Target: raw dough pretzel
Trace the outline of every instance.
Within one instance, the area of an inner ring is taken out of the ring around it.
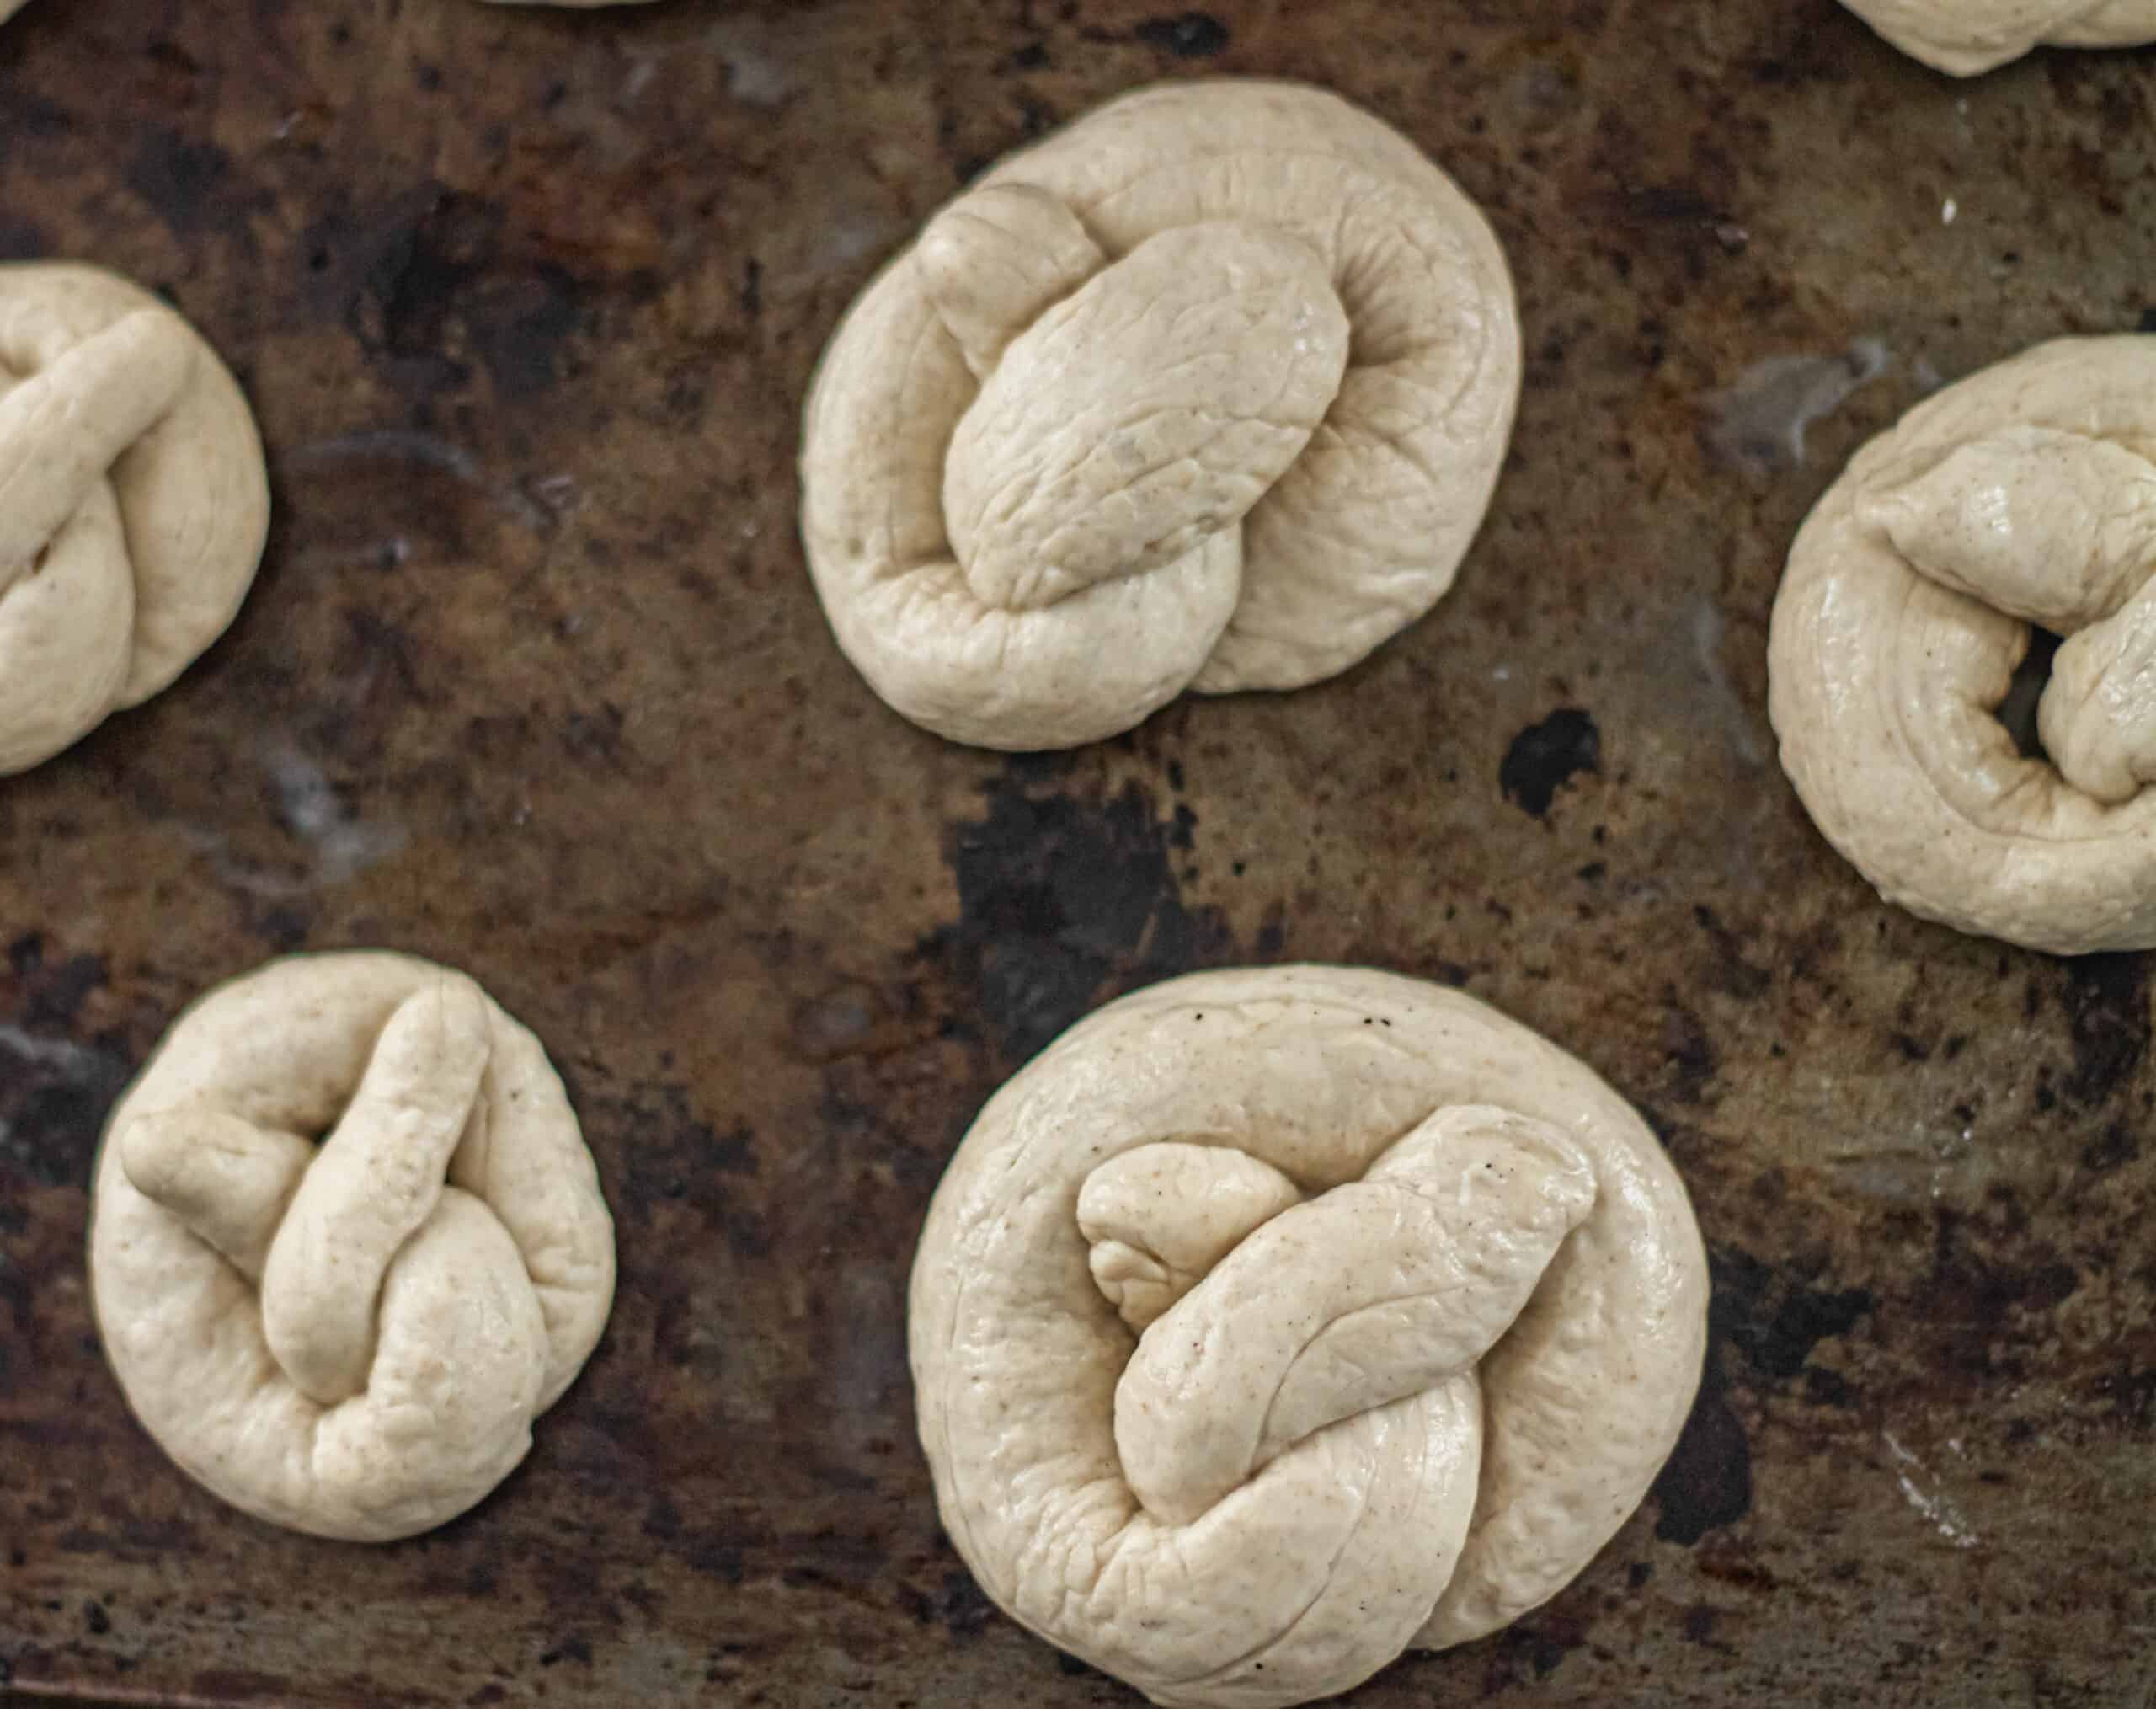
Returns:
[[[808,408],[803,465],[804,540],[815,585],[841,647],[882,697],[905,716],[951,739],[1008,750],[1070,746],[1129,729],[1179,692],[1296,687],[1340,673],[1429,609],[1447,590],[1486,510],[1511,433],[1521,367],[1515,305],[1502,254],[1484,218],[1440,170],[1390,127],[1327,93],[1287,83],[1213,81],[1129,95],[1001,164],[945,209],[864,293],[833,338]]]
[[[1684,1187],[1643,1122],[1586,1067],[1524,1028],[1460,994],[1383,973],[1309,967],[1197,975],[1128,996],[1072,1028],[994,1097],[963,1142],[935,1198],[912,1272],[910,1343],[922,1436],[947,1530],[990,1597],[1022,1624],[1168,1705],[1291,1705],[1350,1688],[1412,1647],[1440,1648],[1491,1632],[1560,1592],[1631,1514],[1677,1440],[1700,1377],[1707,1287],[1704,1254]]]
[[[2041,45],[2092,48],[2127,47],[2156,40],[2156,0],[1844,0],[1846,4],[1900,50],[1941,71],[1960,77],[1974,76],[2015,60]]]
[[[574,1115],[539,1043],[465,976],[403,955],[350,953],[284,959],[216,990],[183,1016],[109,1119],[97,1167],[90,1261],[96,1316],[105,1348],[133,1410],[176,1463],[226,1500],[268,1521],[328,1537],[382,1541],[430,1530],[476,1503],[523,1459],[532,1423],[576,1377],[608,1316],[616,1273],[611,1223]]]
[[[1796,542],[1774,611],[1770,645],[1770,711],[1786,770],[1821,831],[1889,900],[1960,929],[2061,953],[2156,946],[2156,791],[2142,787],[2156,775],[2156,337],[2128,334],[2052,342],[1973,376],[1926,402],[1860,452],[1812,514]],[[2053,763],[2023,758],[1995,714],[2028,648],[2031,620],[2066,636],[2040,705],[2039,734]]]
[[[138,704],[167,686],[229,626],[253,579],[265,540],[270,501],[264,454],[252,415],[237,383],[208,346],[179,316],[135,286],[93,267],[43,263],[0,264],[0,776],[38,765],[87,734],[114,711]]]

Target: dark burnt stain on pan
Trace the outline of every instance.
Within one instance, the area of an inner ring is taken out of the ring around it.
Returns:
[[[1105,796],[1069,788],[1071,766],[1063,761],[1019,761],[985,788],[983,815],[952,826],[945,846],[959,895],[959,918],[922,942],[921,956],[955,980],[1001,1054],[1013,1063],[1028,1059],[1107,996],[1225,959],[1232,940],[1218,909],[1186,905],[1180,891],[1176,857],[1196,824],[1187,806],[1165,819],[1154,798],[1134,781]]]
[[[88,953],[51,960],[42,936],[31,932],[18,937],[8,948],[8,975],[0,987],[15,992],[13,1003],[0,998],[0,1166],[13,1165],[35,1181],[48,1185],[86,1185],[93,1152],[106,1115],[135,1070],[124,1036],[110,1029],[84,1033],[79,1023],[86,1002],[109,980],[104,960]]]
[[[1583,708],[1563,707],[1516,734],[1498,768],[1502,794],[1533,816],[1545,817],[1559,790],[1576,776],[1600,771],[1600,734],[1593,718]]]
[[[1184,59],[1201,59],[1216,56],[1226,50],[1230,40],[1229,29],[1219,19],[1203,11],[1191,11],[1143,20],[1134,32],[1139,40]]]

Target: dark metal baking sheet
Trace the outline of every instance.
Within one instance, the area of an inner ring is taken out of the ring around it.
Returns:
[[[1885,908],[1812,832],[1777,768],[1764,710],[1764,631],[1785,542],[1847,452],[1933,385],[2052,334],[2147,325],[2156,305],[2155,61],[2051,54],[1966,86],[1901,61],[1831,2],[1220,0],[1183,13],[1142,0],[696,4],[554,16],[441,0],[35,0],[0,35],[0,254],[96,259],[167,291],[243,371],[271,448],[278,513],[264,574],[235,631],[173,691],[0,793],[0,1664],[18,1689],[136,1703],[1123,1703],[1135,1700],[995,1616],[937,1532],[904,1366],[904,1282],[913,1233],[948,1151],[998,1080],[1097,1000],[1184,968],[1302,957],[1374,963],[1464,985],[1577,1050],[1649,1112],[1693,1188],[1716,1260],[1715,1343],[1698,1413],[1656,1496],[1570,1591],[1500,1638],[1389,1670],[1358,1704],[2144,1704],[2156,1688],[2156,1171],[2145,959],[2060,962],[1951,935]],[[792,527],[797,411],[822,339],[882,256],[995,154],[1135,83],[1221,71],[1323,81],[1401,126],[1489,209],[1518,272],[1529,361],[1518,445],[1484,535],[1439,612],[1341,681],[1290,697],[1180,703],[1129,738],[1055,760],[1011,760],[950,748],[889,715],[836,654],[809,591]],[[424,1541],[372,1551],[312,1542],[248,1522],[184,1480],[131,1421],[93,1343],[81,1260],[88,1163],[102,1111],[178,1008],[205,985],[286,949],[394,945],[466,966],[541,1034],[570,1080],[621,1227],[621,1298],[602,1349],[494,1498]]]

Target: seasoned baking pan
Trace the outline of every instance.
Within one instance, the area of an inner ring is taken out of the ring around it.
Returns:
[[[1795,526],[1851,449],[1934,386],[2048,335],[2156,324],[2156,82],[2148,55],[2048,54],[1964,85],[1902,60],[1835,4],[1559,0],[1538,7],[1217,0],[1198,13],[1123,0],[671,4],[566,17],[451,0],[35,0],[0,33],[0,254],[93,259],[166,291],[235,365],[262,417],[278,506],[265,571],[237,628],[176,689],[0,792],[0,1671],[25,1695],[142,1704],[712,1701],[777,1705],[1133,1702],[992,1612],[942,1537],[912,1427],[902,1310],[910,1246],[943,1161],[990,1089],[1097,1000],[1187,968],[1299,959],[1369,962],[1461,985],[1579,1053],[1649,1114],[1691,1187],[1715,1260],[1714,1343],[1696,1414],[1654,1497],[1580,1581],[1502,1637],[1389,1669],[1357,1704],[2143,1703],[2156,1681],[2156,1318],[2147,959],[2056,960],[1953,935],[1884,906],[1812,830],[1777,766],[1764,708],[1766,616]],[[885,712],[830,644],[793,533],[798,406],[836,315],[921,217],[1001,152],[1135,83],[1223,71],[1307,77],[1365,104],[1428,149],[1491,214],[1518,276],[1529,366],[1516,449],[1454,593],[1348,677],[1292,697],[1179,702],[1128,738],[1043,761],[948,747]],[[471,1515],[409,1545],[339,1547],[256,1525],[186,1482],[131,1420],[93,1340],[81,1251],[89,1161],[103,1112],[168,1020],[202,986],[284,950],[398,947],[466,967],[542,1037],[569,1080],[619,1225],[622,1285],[606,1341],[517,1475]]]

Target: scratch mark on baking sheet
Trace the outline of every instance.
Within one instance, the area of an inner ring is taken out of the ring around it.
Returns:
[[[1769,358],[1750,366],[1732,387],[1709,394],[1704,401],[1701,436],[1707,451],[1719,461],[1767,473],[1803,467],[1806,461],[1807,429],[1836,410],[1854,393],[1892,366],[1892,355],[1881,339],[1858,338],[1844,352],[1826,356],[1790,355]]]
[[[1981,1540],[1958,1509],[1944,1493],[1924,1489],[1913,1473],[1931,1476],[1920,1460],[1901,1444],[1892,1432],[1882,1432],[1882,1440],[1902,1469],[1897,1474],[1898,1485],[1905,1498],[1914,1510],[1932,1524],[1942,1537],[1956,1548],[1965,1549],[1977,1546]]]
[[[1703,599],[1694,606],[1692,636],[1697,663],[1726,714],[1732,744],[1740,758],[1748,766],[1758,766],[1764,763],[1765,754],[1753,729],[1751,715],[1721,660],[1726,624],[1719,606],[1710,599]]]
[[[352,814],[320,766],[291,745],[281,744],[269,749],[264,761],[277,793],[279,817],[290,835],[311,850],[308,860],[296,870],[235,857],[224,834],[195,826],[185,832],[190,843],[210,859],[219,879],[234,889],[262,899],[285,899],[341,884],[403,850],[410,839],[403,826],[366,820]]]
[[[536,532],[551,532],[555,519],[547,509],[513,483],[497,483],[489,480],[473,454],[430,433],[403,429],[362,430],[311,442],[288,452],[280,461],[284,467],[299,468],[344,462],[400,462],[439,471],[483,494],[494,505]]]
[[[760,17],[721,19],[710,30],[709,41],[726,67],[726,93],[732,99],[751,107],[771,108],[782,104],[796,87],[796,77],[781,54],[774,51],[769,24]]]
[[[89,1077],[99,1072],[104,1060],[94,1051],[68,1040],[41,1039],[12,1023],[0,1023],[0,1049],[32,1066],[54,1071],[67,1076]]]

